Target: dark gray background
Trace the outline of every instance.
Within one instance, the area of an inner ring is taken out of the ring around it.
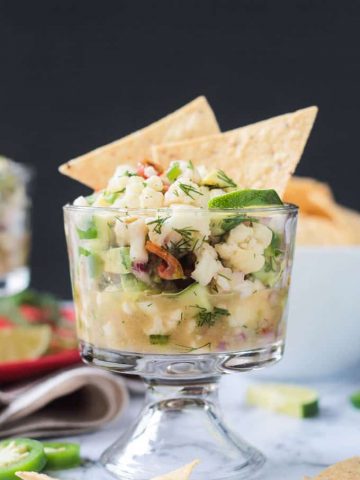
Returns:
[[[278,0],[142,0],[114,1],[64,0],[30,1],[0,0],[0,152],[22,162],[34,164],[38,170],[34,209],[34,235],[32,259],[33,286],[52,291],[64,297],[70,296],[67,260],[63,233],[61,205],[87,191],[83,186],[57,174],[57,166],[65,160],[122,136],[164,115],[200,94],[205,94],[214,108],[222,129],[228,129],[313,104],[320,106],[320,114],[298,171],[330,182],[342,203],[360,209],[359,188],[359,100],[360,78],[359,43],[360,1]]]

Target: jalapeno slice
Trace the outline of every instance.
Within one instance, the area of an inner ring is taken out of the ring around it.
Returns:
[[[43,444],[46,457],[47,460],[46,467],[47,470],[55,470],[66,469],[75,467],[79,465],[81,461],[80,454],[80,448],[79,444],[75,443],[46,442],[45,442]]]
[[[17,438],[15,439],[8,439],[0,442],[0,480],[18,480],[14,472],[21,471],[33,471],[38,472],[42,470],[46,463],[46,457],[44,452],[44,448],[41,442],[35,440],[24,438]]]

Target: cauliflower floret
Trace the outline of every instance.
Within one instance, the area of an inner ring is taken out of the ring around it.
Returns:
[[[148,187],[145,187],[142,192],[140,198],[140,206],[143,208],[158,208],[162,207],[163,201],[163,194],[160,192]]]
[[[74,202],[72,203],[76,206],[87,206],[89,205],[88,202],[84,196],[78,196],[80,197],[76,198]]]
[[[168,216],[163,213],[161,217],[155,218],[149,218],[147,222],[149,230],[149,237],[151,241],[159,245],[169,245],[178,242],[182,240],[182,235],[178,232],[185,229],[190,237],[189,249],[193,247],[195,242],[199,247],[203,239],[207,239],[210,234],[209,218],[199,212],[197,208],[191,206],[175,205],[172,208],[172,215]]]
[[[144,174],[146,177],[157,176],[157,173],[154,167],[152,166],[148,166],[144,168]]]
[[[204,286],[208,285],[212,279],[223,267],[218,258],[216,250],[213,247],[206,243],[204,243],[199,249],[196,254],[197,258],[195,268],[190,276],[200,284]]]
[[[272,231],[267,227],[258,223],[254,223],[252,227],[242,224],[231,230],[228,238],[225,243],[221,243],[215,246],[216,250],[221,258],[224,260],[226,265],[245,274],[256,272],[262,269],[265,262],[264,251],[271,242],[272,238]]]
[[[187,178],[185,177],[180,177],[171,185],[167,191],[164,196],[164,205],[169,206],[173,204],[185,204],[197,206],[201,207],[207,205],[208,197],[208,189],[205,187],[201,187]]]
[[[172,161],[169,166],[165,174],[166,177],[167,172],[176,166],[177,167],[181,170],[181,172],[180,176],[184,178],[192,181],[196,183],[200,183],[202,177],[198,169],[192,163],[192,162],[180,160],[176,160],[178,161]]]
[[[157,192],[162,192],[163,188],[163,183],[161,179],[158,175],[153,175],[148,178],[147,179],[145,182],[146,185],[154,190],[159,191]]]
[[[263,284],[257,279],[253,279],[255,280],[243,280],[242,282],[238,283],[233,286],[233,290],[239,292],[241,296],[242,297],[246,297],[251,295],[256,292],[265,288]]]
[[[121,219],[117,219],[115,226],[115,233],[117,242],[119,246],[125,246],[130,245],[130,257],[132,262],[148,263],[148,254],[145,248],[145,244],[147,232],[147,227],[143,219],[136,219],[128,217]]]
[[[162,335],[171,333],[175,329],[182,317],[182,309],[177,309],[173,311],[169,314],[164,315],[158,307],[158,306],[153,303],[145,302],[138,302],[138,306],[141,311],[145,317],[142,326],[143,330],[146,335],[153,335],[160,334]]]
[[[114,192],[119,191],[126,187],[130,178],[134,178],[129,176],[129,174],[132,175],[136,173],[133,167],[126,165],[122,165],[117,167],[115,173],[110,179],[107,186],[106,190],[110,192]]]
[[[233,273],[231,269],[229,268],[223,267],[222,269],[218,271],[214,278],[215,278],[216,284],[218,288],[218,291],[223,292],[228,292],[232,290],[232,283]]]

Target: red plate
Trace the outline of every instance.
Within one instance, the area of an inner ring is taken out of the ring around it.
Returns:
[[[65,349],[58,352],[54,353],[32,360],[24,360],[13,362],[0,363],[0,383],[6,383],[25,379],[32,377],[38,376],[81,362],[79,351],[76,349]],[[36,322],[39,312],[38,308],[27,306],[19,308],[26,308],[26,316],[30,323]],[[73,308],[61,308],[62,315],[70,322],[74,322],[74,315]],[[0,316],[0,328],[13,325],[5,318]]]
[[[75,350],[67,350],[54,354],[45,356],[38,359],[4,363],[0,364],[0,382],[11,382],[25,379],[43,374],[80,362],[80,356],[78,350],[74,349]]]

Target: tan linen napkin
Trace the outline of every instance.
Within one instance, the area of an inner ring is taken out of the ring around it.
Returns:
[[[123,379],[108,372],[85,366],[81,366],[52,374],[44,378],[24,384],[10,387],[0,391],[0,438],[15,436],[44,437],[70,435],[97,429],[115,418],[123,412],[128,403],[128,392]]]

